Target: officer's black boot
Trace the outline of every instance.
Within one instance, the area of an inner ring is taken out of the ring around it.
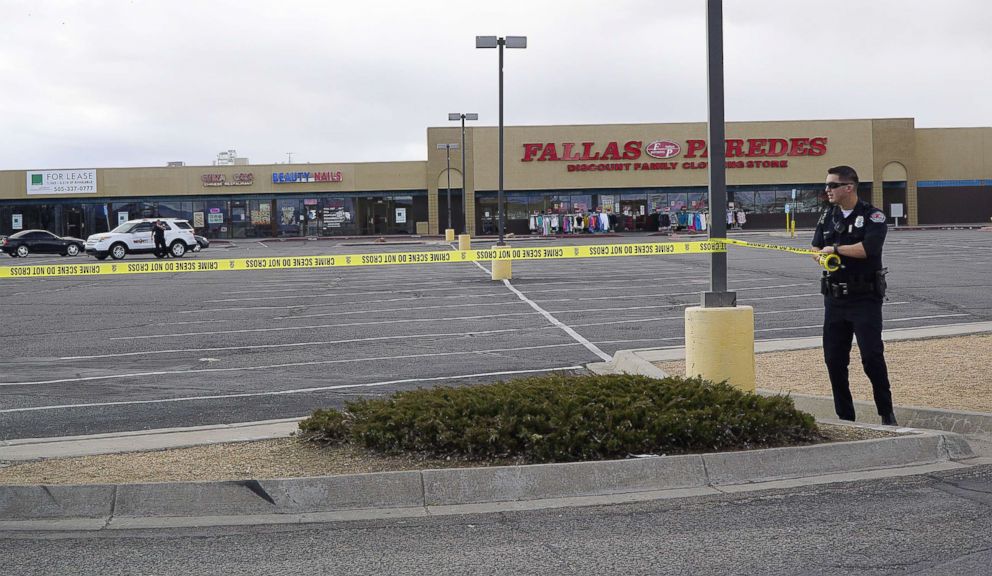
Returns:
[[[894,412],[889,412],[889,413],[881,416],[882,424],[890,426],[896,426],[898,425],[895,417]]]

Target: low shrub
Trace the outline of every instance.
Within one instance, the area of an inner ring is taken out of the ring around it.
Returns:
[[[696,378],[687,379],[674,377],[661,379],[624,375],[596,376],[551,375],[462,388],[443,387],[395,393],[390,397],[349,402],[345,411],[319,410],[299,424],[304,437],[333,443],[350,442],[382,453],[416,453],[430,458],[447,457],[472,460],[507,459],[524,462],[560,462],[620,458],[636,454],[673,454],[779,446],[813,441],[818,435],[814,417],[796,410],[789,396],[764,397],[740,391],[724,383],[716,384]]]

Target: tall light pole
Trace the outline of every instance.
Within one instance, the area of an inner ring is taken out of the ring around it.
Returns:
[[[527,36],[508,36],[504,37],[490,36],[476,36],[476,48],[499,48],[499,93],[498,97],[499,103],[498,138],[499,144],[498,161],[499,165],[498,172],[498,231],[499,239],[497,245],[504,245],[505,214],[504,205],[504,174],[503,170],[504,160],[503,113],[503,47],[525,49],[527,44]]]
[[[467,187],[467,181],[465,155],[465,120],[471,120],[476,121],[479,117],[477,113],[449,113],[448,116],[449,121],[461,121],[461,145],[462,181],[463,211],[463,216],[465,220],[464,225],[464,232],[468,234]]]
[[[287,152],[288,162],[286,163],[291,164],[292,162],[292,152]]]
[[[446,149],[446,163],[447,185],[447,220],[448,228],[454,228],[452,221],[451,190],[450,167],[450,150],[459,148],[458,143],[440,143],[436,145],[437,149]]]
[[[724,94],[722,0],[707,0],[708,106],[708,139],[710,160],[709,167],[709,207],[712,217],[708,236],[712,239],[726,239],[726,220],[722,217],[727,205],[725,152],[725,117]],[[727,292],[727,252],[713,252],[711,256],[711,270],[710,291],[703,294],[702,307],[736,307],[736,292]]]

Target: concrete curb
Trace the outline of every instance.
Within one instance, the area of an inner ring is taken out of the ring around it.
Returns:
[[[186,518],[246,516],[261,519],[282,515],[394,510],[418,510],[414,514],[453,506],[510,503],[595,496],[650,494],[663,491],[725,486],[835,474],[952,462],[975,457],[966,440],[954,434],[903,429],[897,437],[862,441],[726,453],[654,457],[612,461],[396,472],[293,479],[106,485],[46,486],[0,486],[0,529],[39,527],[37,521],[73,521],[73,526],[94,529],[144,518]]]
[[[275,420],[241,423],[100,434],[69,437],[35,438],[0,441],[0,461],[18,461],[128,452],[157,450],[220,443],[263,440],[288,437],[298,429],[298,423],[302,418]]]
[[[992,435],[992,414],[975,412],[957,411],[911,406],[895,406],[894,410],[898,421],[904,426],[962,434]],[[836,418],[833,399],[828,397],[798,394],[790,394],[796,408],[813,415],[818,419],[829,419]],[[866,424],[877,423],[878,419],[874,402],[854,401],[858,421]],[[767,390],[758,390],[758,393],[767,396],[780,394],[780,392]]]

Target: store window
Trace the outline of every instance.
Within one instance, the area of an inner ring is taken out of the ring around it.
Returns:
[[[698,192],[687,192],[687,206],[690,211],[704,211],[708,209],[708,193],[700,191]]]
[[[301,225],[304,219],[302,213],[302,203],[300,199],[280,199],[276,201],[276,212],[275,216],[277,223],[277,232],[279,237],[290,236],[299,236],[303,233]]]

